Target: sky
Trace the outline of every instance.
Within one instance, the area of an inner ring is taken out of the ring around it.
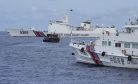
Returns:
[[[122,27],[129,18],[134,18],[138,17],[138,0],[0,0],[0,31],[5,31],[6,28],[28,28],[33,27],[40,30],[47,30],[49,20],[53,20],[62,19],[65,13],[68,13],[69,19],[70,24],[74,26],[79,26],[80,24],[80,22],[87,21],[91,21],[92,23],[92,25],[100,24],[109,25],[114,25],[118,28],[116,29],[122,29]],[[68,10],[73,9],[72,13]]]

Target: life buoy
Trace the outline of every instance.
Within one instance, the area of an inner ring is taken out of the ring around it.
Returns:
[[[130,60],[131,62],[132,58],[129,54],[128,59],[129,62]]]
[[[84,52],[84,48],[82,46],[81,51],[82,52]]]
[[[100,55],[105,56],[105,52],[101,52],[103,53]]]

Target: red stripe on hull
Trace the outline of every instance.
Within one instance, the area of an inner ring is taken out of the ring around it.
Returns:
[[[43,32],[35,31],[33,31],[37,38],[38,37],[44,37],[45,36]]]
[[[86,48],[87,51],[90,55],[92,59],[96,65],[100,65],[100,61],[96,59],[96,57],[93,51],[92,53],[90,49],[91,47],[87,45]]]

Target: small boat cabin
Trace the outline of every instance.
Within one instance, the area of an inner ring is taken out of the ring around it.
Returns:
[[[47,34],[45,38],[44,36],[43,42],[59,42],[60,40],[59,35],[57,34]]]

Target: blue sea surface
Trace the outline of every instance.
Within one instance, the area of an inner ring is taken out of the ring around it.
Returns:
[[[132,69],[110,67],[107,67],[97,66],[79,63],[77,63],[75,57],[70,54],[74,51],[69,46],[70,38],[61,38],[60,43],[43,43],[42,40],[44,38],[38,37],[11,37],[5,32],[0,32],[0,84],[138,84],[138,70]],[[91,38],[87,39],[85,38],[82,40],[90,40]]]

